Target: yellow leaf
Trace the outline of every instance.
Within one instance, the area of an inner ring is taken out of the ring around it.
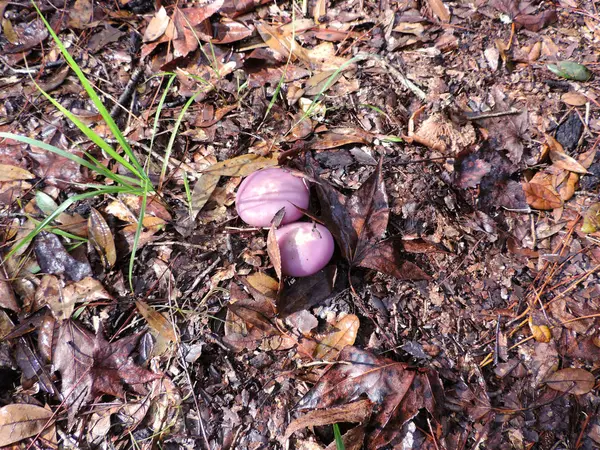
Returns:
[[[329,361],[334,360],[342,349],[348,345],[353,345],[357,334],[360,323],[358,317],[355,315],[347,315],[337,322],[335,325],[338,331],[330,334],[320,341],[315,351],[315,358]]]
[[[170,320],[143,301],[135,301],[136,305],[139,312],[146,320],[151,329],[164,339],[171,342],[176,342],[177,338]]]
[[[11,165],[0,164],[0,182],[32,179],[36,177],[28,171],[19,167]]]
[[[531,315],[529,318],[529,326],[533,336],[536,341],[544,343],[550,342],[552,335],[550,330],[548,326],[544,325],[538,325],[534,324]]]
[[[593,203],[587,210],[584,214],[583,219],[583,224],[581,230],[582,232],[587,234],[596,232],[600,225],[600,203]]]

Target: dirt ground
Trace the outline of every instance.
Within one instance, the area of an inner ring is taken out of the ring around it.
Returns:
[[[593,1],[296,0],[217,0],[153,3],[148,0],[44,1],[35,3],[53,31],[49,31],[32,3],[0,1],[0,191],[2,272],[0,295],[0,445],[10,448],[369,449],[600,449],[599,401],[596,376],[600,367],[599,208],[600,142],[600,15]],[[245,176],[274,165],[285,166],[311,186],[311,201],[303,220],[324,223],[336,240],[335,254],[325,269],[305,278],[282,277],[274,229],[245,225],[235,210],[236,191]],[[85,77],[107,111],[100,109],[81,77]]]

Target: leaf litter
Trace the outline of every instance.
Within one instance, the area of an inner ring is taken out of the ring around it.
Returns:
[[[0,371],[10,379],[1,411],[12,411],[0,425],[4,445],[56,445],[56,436],[95,446],[165,445],[180,448],[335,448],[331,425],[339,423],[345,448],[552,448],[570,442],[587,449],[600,445],[595,376],[598,348],[598,158],[597,54],[598,14],[591,2],[538,3],[506,1],[481,2],[476,8],[454,2],[291,2],[215,0],[185,5],[121,1],[119,11],[107,3],[78,0],[69,8],[41,9],[110,110],[156,191],[136,195],[120,192],[106,171],[127,178],[133,175],[78,131],[37,90],[29,76],[102,137],[109,131],[33,10],[2,1],[0,130],[32,138],[107,168],[100,175],[42,147],[3,138],[0,142],[0,183],[2,254]],[[235,192],[242,178],[261,168],[284,164],[309,182],[313,199],[302,220],[323,222],[338,243],[331,263],[313,276],[295,279],[281,276],[273,230],[245,228],[234,211]],[[7,254],[67,199],[76,199],[29,245]],[[116,190],[85,199],[73,197],[100,186]],[[131,273],[126,263],[134,246],[137,250]],[[176,138],[168,140],[175,122],[180,123]]]

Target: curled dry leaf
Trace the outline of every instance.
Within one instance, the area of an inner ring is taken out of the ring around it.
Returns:
[[[548,343],[552,338],[551,330],[547,325],[543,325],[535,324],[532,316],[530,316],[528,321],[530,329],[534,338],[537,342]]]
[[[562,206],[563,202],[559,194],[552,187],[530,182],[524,182],[522,185],[526,200],[531,207],[542,210],[551,210]]]
[[[31,404],[10,404],[0,408],[0,447],[7,446],[36,435],[46,429],[54,427],[51,419],[53,414],[51,410]]]
[[[162,36],[166,31],[170,21],[166,10],[163,5],[159,10],[152,19],[149,24],[144,33],[143,38],[143,42],[149,42],[154,41]]]
[[[298,59],[306,63],[310,63],[310,59],[306,50],[298,44],[293,35],[286,35],[279,29],[264,22],[256,22],[256,28],[264,42],[273,50],[286,58],[291,56],[294,59]]]
[[[373,408],[373,404],[369,399],[365,399],[339,406],[336,406],[325,409],[314,410],[291,422],[285,432],[284,439],[288,439],[293,433],[304,428],[315,426],[320,426],[338,423],[361,423],[368,419],[371,414]]]
[[[558,167],[565,170],[581,174],[586,174],[587,171],[578,161],[566,154],[561,144],[557,140],[546,134],[546,141],[549,148],[549,154],[554,166]]]
[[[115,263],[117,259],[114,238],[111,230],[103,216],[94,208],[91,208],[88,220],[88,230],[90,241],[100,255],[105,266],[112,267]]]
[[[585,369],[577,368],[566,368],[553,373],[543,381],[551,388],[558,391],[578,395],[582,395],[591,391],[595,385],[595,378],[593,374]]]

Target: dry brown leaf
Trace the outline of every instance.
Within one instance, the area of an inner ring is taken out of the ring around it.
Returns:
[[[165,8],[162,6],[152,19],[149,24],[144,33],[143,42],[149,42],[154,41],[162,36],[166,31],[168,26],[171,21],[168,16]]]
[[[530,182],[531,183],[523,182],[523,189],[527,203],[533,208],[541,210],[551,210],[562,206],[563,202],[558,193],[552,187]]]
[[[196,182],[192,191],[191,200],[191,216],[192,220],[195,220],[199,213],[206,204],[217,186],[221,176],[210,173],[203,173]]]
[[[360,323],[359,318],[355,315],[350,314],[344,317],[333,326],[338,330],[324,337],[318,344],[314,354],[315,359],[319,359],[329,361],[334,361],[346,345],[353,345],[356,338]]]
[[[560,392],[565,392],[577,395],[582,395],[591,391],[595,385],[595,378],[593,374],[585,369],[577,368],[568,368],[556,371],[543,381],[551,388]]]
[[[89,24],[92,18],[93,14],[93,6],[91,0],[76,0],[74,4],[69,11],[69,18],[68,25],[73,28],[82,29]]]
[[[276,298],[278,289],[278,282],[271,277],[261,272],[256,272],[246,277],[246,281],[255,289],[262,294],[270,298]]]
[[[587,170],[576,160],[565,153],[561,144],[552,137],[546,134],[546,141],[549,148],[549,152],[550,158],[555,166],[575,173],[586,174]]]
[[[280,251],[275,232],[276,228],[275,222],[273,222],[270,228],[267,239],[267,251],[276,273],[279,280],[279,284],[278,291],[282,288],[282,269],[281,256]],[[279,214],[278,212],[276,216]]]
[[[568,92],[561,95],[561,100],[566,104],[572,106],[581,106],[585,105],[588,101],[587,97],[582,94],[575,92]]]
[[[256,28],[261,37],[270,48],[276,52],[287,58],[291,55],[293,59],[299,59],[304,62],[309,63],[310,59],[305,49],[296,42],[293,35],[289,36],[286,36],[276,28],[264,22],[260,22],[256,24]]]
[[[21,180],[26,180],[35,178],[35,175],[26,170],[16,166],[4,164],[0,164],[0,182],[12,181]]]
[[[102,258],[104,265],[111,268],[116,262],[116,249],[113,235],[111,230],[103,216],[94,208],[91,209],[88,221],[88,227],[89,239]]]
[[[260,169],[275,166],[278,164],[279,153],[274,153],[267,157],[261,156],[254,154],[248,154],[229,159],[215,164],[202,171],[203,174],[208,174],[221,176],[240,177],[245,177]]]
[[[0,446],[3,447],[36,435],[44,430],[51,420],[52,415],[52,411],[32,404],[10,404],[0,408]],[[54,427],[51,423],[49,426]]]
[[[337,423],[361,423],[368,419],[372,412],[373,404],[369,399],[365,399],[339,406],[322,409],[314,410],[292,421],[285,431],[284,439],[287,439],[296,431],[309,427],[316,426],[320,426]]]
[[[156,332],[158,336],[170,342],[177,342],[177,337],[174,331],[173,326],[170,320],[143,301],[135,301],[136,305],[139,312],[146,320],[151,329]]]
[[[428,0],[428,4],[433,12],[441,21],[446,23],[450,21],[450,14],[446,6],[442,0]]]

